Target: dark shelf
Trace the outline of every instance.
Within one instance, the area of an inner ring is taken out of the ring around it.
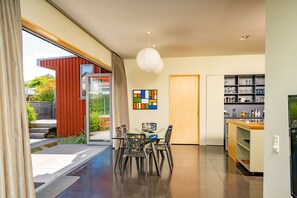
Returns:
[[[225,85],[224,83],[225,91],[224,96],[225,100],[224,104],[227,105],[262,105],[265,103],[263,102],[254,102],[257,101],[263,101],[262,96],[264,99],[265,93],[261,93],[265,91],[265,85],[264,78],[265,80],[265,75],[261,74],[250,74],[246,75],[242,74],[244,75],[225,75]],[[252,102],[240,102],[239,98],[247,98],[247,101],[254,101]],[[225,102],[228,101],[230,102]]]
[[[230,116],[228,117],[224,117],[224,119],[264,119],[264,117],[242,117],[238,116],[234,117]]]
[[[227,96],[234,95],[238,95],[238,93],[229,93],[231,94],[227,93],[229,94],[226,93],[223,95]]]
[[[229,105],[234,104],[242,105],[249,104],[264,104],[264,102],[230,102],[226,103],[226,102],[223,104],[227,105],[231,104]]]
[[[239,85],[239,87],[248,87],[255,86],[255,84],[251,84],[247,85],[246,84],[242,85]]]
[[[256,94],[254,93],[239,93],[238,95],[244,96],[248,96],[251,95],[252,96]]]

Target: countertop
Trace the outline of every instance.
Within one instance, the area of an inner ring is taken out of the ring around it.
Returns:
[[[264,130],[264,122],[247,122],[244,120],[235,120],[229,119],[231,120],[227,120],[227,123],[231,123],[237,125],[246,129],[253,130]]]

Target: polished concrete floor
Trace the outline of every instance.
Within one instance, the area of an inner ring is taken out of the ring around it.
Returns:
[[[102,153],[79,169],[72,172],[70,175],[80,176],[80,179],[65,191],[57,197],[62,198],[109,198],[113,197],[158,198],[168,197],[179,198],[247,198],[259,198],[263,197],[263,176],[245,176],[232,160],[228,159],[222,147],[214,146],[195,146],[173,145],[172,150],[174,158],[174,168],[171,175],[166,159],[161,163],[162,169],[162,176],[158,177],[153,169],[146,182],[144,173],[138,173],[134,161],[132,164],[132,169],[128,168],[124,174],[124,177],[120,176],[119,171],[115,174],[113,171],[113,152],[112,148],[107,149]]]

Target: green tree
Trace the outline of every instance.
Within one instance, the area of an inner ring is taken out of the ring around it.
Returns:
[[[31,99],[29,100],[40,101],[54,101],[54,93],[56,86],[55,78],[53,75],[47,74],[36,78],[30,81],[25,83],[25,86],[29,88],[35,88],[35,94],[29,98]]]

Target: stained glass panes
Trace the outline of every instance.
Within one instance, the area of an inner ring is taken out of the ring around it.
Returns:
[[[157,90],[155,89],[149,89],[145,90],[133,90],[133,109],[138,110],[152,110],[157,109]]]

